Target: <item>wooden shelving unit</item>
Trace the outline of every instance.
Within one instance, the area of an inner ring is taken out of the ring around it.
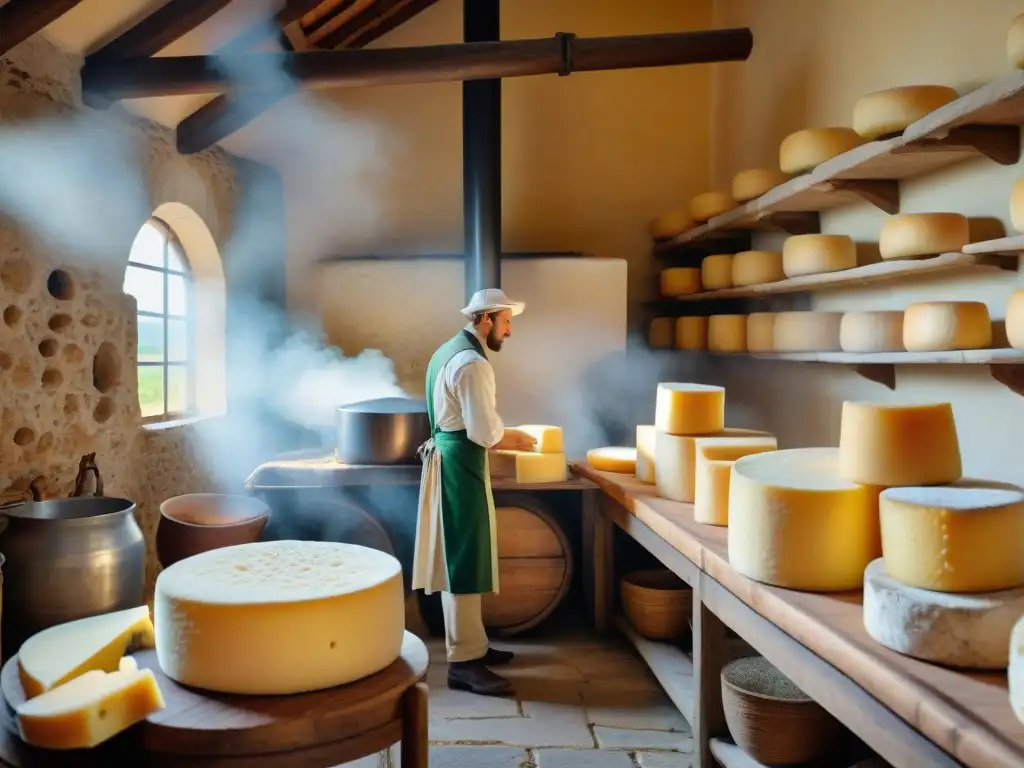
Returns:
[[[694,724],[694,680],[692,656],[679,648],[667,643],[648,640],[637,633],[627,619],[620,616],[615,619],[616,626],[637,650],[671,701],[691,726]]]
[[[1024,235],[1007,237],[970,244],[963,249],[965,254],[976,255],[1011,255],[1015,256],[1024,253]]]

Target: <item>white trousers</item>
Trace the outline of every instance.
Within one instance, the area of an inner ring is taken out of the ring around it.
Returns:
[[[445,625],[447,657],[448,662],[464,662],[482,658],[488,650],[488,640],[482,618],[482,594],[461,594],[455,595],[448,592],[441,592],[441,599]]]

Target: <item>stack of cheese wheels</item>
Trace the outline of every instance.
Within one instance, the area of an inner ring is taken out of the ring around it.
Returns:
[[[675,320],[669,317],[656,317],[651,320],[648,329],[648,343],[651,348],[656,349],[672,348],[674,340]]]
[[[958,91],[950,87],[937,85],[913,85],[878,91],[863,96],[855,104],[853,118],[853,128],[862,137],[872,140],[891,137],[902,133],[908,126],[932,112],[959,97]]]
[[[883,260],[895,260],[926,257],[953,252],[959,252],[970,242],[969,223],[966,217],[958,213],[909,213],[890,216],[884,223],[879,238],[879,251]]]
[[[693,227],[694,223],[686,210],[675,210],[654,219],[648,224],[648,230],[652,239],[659,242],[672,239]]]
[[[1007,57],[1011,65],[1019,69],[1024,69],[1024,12],[1013,18],[1008,32],[1006,48]],[[1017,715],[1023,719],[1021,715]]]
[[[840,337],[840,330],[843,313],[820,311],[786,311],[775,314],[773,329],[773,341],[774,351],[785,353],[802,353],[836,351],[841,350]]]
[[[712,191],[700,194],[691,199],[689,206],[689,213],[693,221],[703,223],[734,208],[735,202],[727,191]]]
[[[868,353],[904,351],[903,336],[904,313],[900,311],[863,311],[843,313],[840,325],[840,346],[843,351],[848,352]]]
[[[719,386],[685,383],[660,383],[657,389],[654,432],[654,478],[658,496],[680,502],[694,502],[697,482],[696,465],[699,446],[706,440],[725,441],[738,447],[756,445],[758,450],[763,450],[766,442],[775,447],[775,438],[767,432],[725,428],[725,389]]]
[[[733,254],[713,254],[704,258],[701,265],[701,282],[704,290],[716,290],[729,288],[733,286],[732,275]]]
[[[744,251],[734,255],[732,262],[732,282],[734,286],[741,287],[776,282],[784,279],[782,253],[771,251]]]
[[[784,243],[782,255],[782,264],[785,277],[792,278],[808,275],[841,271],[857,267],[857,258],[855,242],[849,236],[843,235],[808,234],[788,237]]]
[[[708,323],[708,332],[707,345],[709,351],[717,353],[741,353],[747,351],[746,335],[747,325],[747,316],[743,314],[722,314],[710,316]]]
[[[760,197],[772,189],[788,181],[789,175],[775,169],[762,169],[758,168],[742,171],[736,174],[732,181],[732,198],[738,202],[747,202]]]
[[[694,267],[675,267],[663,270],[660,275],[660,289],[663,296],[671,298],[695,294],[701,291],[701,269]]]
[[[766,353],[774,351],[774,331],[775,313],[765,312],[747,314],[746,340],[748,353]]]
[[[981,302],[961,301],[931,301],[911,304],[905,309],[903,321],[903,346],[910,352],[947,351],[988,348],[992,342],[992,325],[986,304]]]
[[[685,316],[677,319],[675,329],[675,345],[676,349],[693,351],[706,350],[708,337],[708,316]]]
[[[866,141],[852,129],[845,127],[825,127],[804,129],[791,134],[781,142],[779,152],[779,166],[782,172],[792,175],[807,173],[822,163],[859,146]]]

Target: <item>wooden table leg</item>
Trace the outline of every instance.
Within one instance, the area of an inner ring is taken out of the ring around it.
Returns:
[[[420,682],[407,690],[403,698],[402,713],[401,768],[429,768],[428,725],[428,687],[424,682]]]
[[[614,605],[613,577],[614,564],[613,547],[613,524],[603,513],[600,507],[602,492],[598,490],[582,491],[584,584],[594,630],[600,634],[610,632],[610,623]]]
[[[729,646],[726,625],[704,604],[701,580],[705,577],[702,573],[693,586],[693,618],[692,622],[694,685],[694,720],[693,724],[695,768],[714,768],[717,764],[711,753],[709,744],[710,738],[723,736],[728,733],[723,709],[720,678],[722,669],[730,660]]]

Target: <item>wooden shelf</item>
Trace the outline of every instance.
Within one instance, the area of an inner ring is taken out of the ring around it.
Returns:
[[[904,365],[909,364],[932,365],[1007,365],[1024,363],[1024,350],[1010,349],[979,349],[973,350],[930,352],[900,352],[866,353],[831,352],[803,353],[771,353],[747,355],[759,359],[844,364],[881,364]]]
[[[965,254],[978,255],[1018,255],[1024,252],[1024,235],[1020,235],[973,243],[965,246],[963,250]]]
[[[967,94],[933,112],[909,126],[903,136],[909,140],[938,136],[954,128],[969,125],[992,126],[1019,126],[1024,123],[1024,71],[1015,71]]]
[[[648,640],[637,633],[626,618],[619,616],[616,620],[616,626],[634,646],[672,702],[692,727],[694,723],[694,681],[692,657],[676,646],[666,643]]]
[[[710,751],[720,765],[724,768],[769,768],[766,765],[756,760],[729,739],[711,738],[710,743]],[[847,762],[837,755],[809,765],[803,764],[800,768],[837,768],[837,766],[848,766],[848,768],[885,768],[888,764],[880,758],[869,758],[861,760],[852,757],[853,762]]]

